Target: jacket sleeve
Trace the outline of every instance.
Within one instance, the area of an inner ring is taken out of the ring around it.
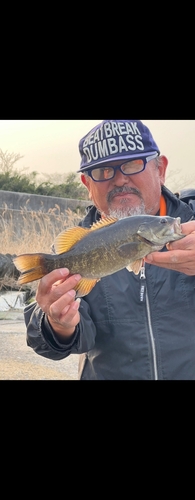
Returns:
[[[74,335],[70,343],[65,345],[60,343],[57,339],[54,332],[49,323],[45,314],[38,305],[36,301],[24,308],[24,318],[26,326],[26,337],[27,345],[33,349],[38,354],[44,357],[54,360],[60,360],[65,358],[71,354],[80,354],[86,352],[94,347],[96,332],[95,326],[90,317],[89,310],[89,305],[81,298],[80,309],[80,323],[76,326]]]

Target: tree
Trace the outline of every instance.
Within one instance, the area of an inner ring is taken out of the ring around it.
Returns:
[[[166,181],[165,183],[168,188],[172,191],[174,192],[178,192],[182,189],[189,187],[195,188],[195,181],[192,175],[184,175],[181,169],[178,169],[177,172],[171,170],[167,173],[166,177]]]
[[[17,161],[24,157],[19,154],[5,152],[4,154],[0,148],[0,172],[2,172],[4,174],[15,175],[16,170],[14,170],[14,166]]]
[[[22,192],[33,193],[36,188],[35,179],[36,181],[37,172],[33,172],[27,175],[23,172],[28,169],[24,168],[19,172],[15,167],[15,163],[23,157],[19,154],[11,153],[11,154],[6,151],[4,154],[0,148],[0,189],[9,191]]]
[[[0,190],[19,192],[57,197],[77,199],[84,200],[88,200],[88,193],[86,189],[78,179],[76,173],[69,173],[67,176],[58,174],[52,175],[45,174],[47,181],[38,181],[39,174],[36,171],[26,174],[26,168],[23,168],[20,172],[15,166],[16,162],[23,157],[19,154],[4,152],[0,149]]]

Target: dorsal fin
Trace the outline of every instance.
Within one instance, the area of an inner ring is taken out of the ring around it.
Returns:
[[[59,234],[56,238],[54,242],[54,247],[56,252],[59,254],[69,251],[76,243],[82,239],[90,232],[90,228],[85,228],[78,226],[77,226],[66,230],[66,231]]]
[[[112,224],[118,221],[118,219],[116,218],[111,217],[108,217],[101,219],[98,221],[93,223],[91,227],[91,230],[96,230],[101,229],[101,228]]]
[[[93,223],[93,225],[89,228],[80,227],[80,226],[73,227],[65,231],[60,233],[56,238],[54,243],[54,247],[57,254],[61,254],[70,250],[76,243],[84,238],[88,233],[92,231],[97,230],[110,225],[116,222],[119,219],[108,217],[107,218],[101,219],[98,221]]]

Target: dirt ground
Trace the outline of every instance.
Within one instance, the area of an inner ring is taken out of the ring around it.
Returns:
[[[78,360],[78,355],[72,355],[64,360],[56,361],[49,360],[36,354],[26,343],[25,325],[23,319],[23,313],[17,310],[0,314],[0,380],[78,380],[77,372]]]

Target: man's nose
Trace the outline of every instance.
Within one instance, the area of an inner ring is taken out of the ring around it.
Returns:
[[[129,183],[130,177],[131,176],[125,175],[120,171],[122,170],[116,169],[114,178],[113,179],[114,184],[120,186],[118,185],[123,185]]]

